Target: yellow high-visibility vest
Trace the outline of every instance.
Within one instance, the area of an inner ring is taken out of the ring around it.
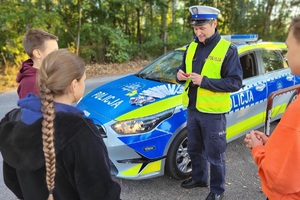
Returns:
[[[231,110],[231,105],[230,92],[216,92],[205,89],[198,87],[197,93],[196,106],[197,110],[206,113],[225,113]],[[210,78],[217,79],[221,79],[221,67],[226,54],[230,45],[230,42],[222,38],[221,39],[214,48],[207,58],[204,65],[202,70],[201,75]],[[192,71],[192,64],[198,43],[192,42],[189,46],[187,52],[185,61],[186,67],[186,73],[190,74]],[[187,108],[189,101],[188,93],[189,89],[190,79],[188,79],[185,84],[184,92],[182,93],[183,97],[183,105]]]

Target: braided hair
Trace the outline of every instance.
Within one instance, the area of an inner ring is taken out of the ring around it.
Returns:
[[[49,192],[48,200],[53,200],[53,192],[55,185],[55,180],[56,164],[55,153],[54,140],[55,126],[54,121],[55,117],[54,102],[54,98],[68,93],[72,81],[75,79],[79,81],[83,76],[85,72],[85,64],[83,60],[76,54],[69,51],[65,49],[60,49],[51,53],[44,59],[41,67],[39,71],[38,80],[40,92],[41,102],[41,110],[43,114],[42,127],[43,152],[44,152],[46,172],[46,181]]]

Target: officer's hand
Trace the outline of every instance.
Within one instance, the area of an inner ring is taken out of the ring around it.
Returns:
[[[177,79],[180,81],[186,81],[190,76],[190,75],[185,73],[184,71],[180,70],[177,72]]]
[[[200,86],[202,82],[203,76],[202,76],[198,74],[193,72],[194,73],[191,73],[190,77],[192,82],[193,82],[194,85],[199,85]]]

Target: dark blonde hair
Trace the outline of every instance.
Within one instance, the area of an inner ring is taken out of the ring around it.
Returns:
[[[299,44],[300,42],[300,15],[299,15],[294,18],[293,19],[289,27],[288,31],[290,34],[291,30],[294,37],[295,37]]]
[[[39,71],[38,82],[39,84],[41,101],[42,105],[41,110],[43,114],[42,129],[43,149],[45,158],[46,174],[46,181],[49,192],[48,200],[53,199],[53,192],[55,184],[55,169],[56,161],[55,157],[54,138],[54,131],[55,133],[54,124],[55,115],[54,104],[54,97],[66,94],[69,90],[72,81],[75,79],[79,81],[83,76],[85,72],[85,64],[83,60],[76,54],[69,51],[65,49],[60,49],[50,53],[43,61],[41,67]]]
[[[25,34],[23,38],[23,46],[25,51],[30,58],[34,57],[33,56],[33,50],[35,49],[39,49],[43,51],[44,51],[46,47],[45,47],[44,43],[48,40],[54,40],[58,41],[58,37],[54,35],[40,29],[34,28],[30,29],[25,33]]]

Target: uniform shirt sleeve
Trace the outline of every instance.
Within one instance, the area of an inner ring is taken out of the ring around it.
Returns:
[[[223,62],[221,70],[221,79],[212,79],[205,77],[204,76],[200,87],[206,89],[213,91],[226,92],[234,92],[239,90],[242,86],[242,81],[243,73],[241,65],[238,54],[237,49],[235,46],[231,45],[228,50]]]
[[[177,73],[180,69],[181,70],[185,72],[186,72],[186,69],[185,60],[188,47],[187,45],[186,50],[187,51],[185,51],[183,56],[182,63],[177,69],[175,76],[176,80],[177,83],[182,84],[186,82],[187,81],[179,81],[177,78]]]

